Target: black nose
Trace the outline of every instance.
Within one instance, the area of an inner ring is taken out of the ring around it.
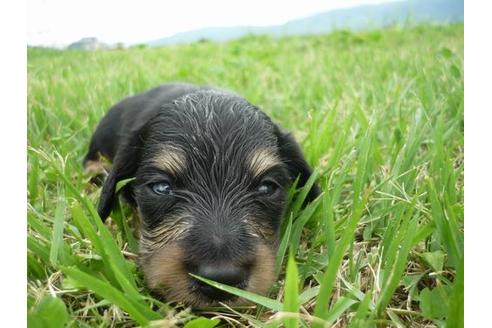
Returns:
[[[238,288],[242,288],[246,287],[246,283],[248,276],[248,266],[219,265],[203,264],[198,267],[197,271],[197,275],[207,279]],[[212,300],[219,301],[225,301],[234,298],[235,296],[211,286],[198,280],[197,285],[201,293]]]

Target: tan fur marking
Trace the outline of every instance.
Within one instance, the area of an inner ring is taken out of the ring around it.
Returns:
[[[255,177],[259,176],[274,166],[280,164],[280,160],[271,149],[265,148],[261,148],[254,151],[251,158],[249,165],[252,172]]]
[[[181,239],[190,227],[190,224],[186,220],[187,216],[181,216],[176,218],[176,219],[165,224],[162,224],[151,231],[143,230],[141,236],[140,244],[140,248],[142,252],[150,252],[154,250],[162,247],[162,246]]]
[[[249,223],[249,227],[250,233],[253,237],[260,238],[260,237],[265,241],[269,243],[273,241],[275,241],[276,232],[269,227],[267,223],[265,223],[261,224],[262,220],[256,220],[252,219],[247,223]]]
[[[107,177],[108,173],[102,162],[98,160],[94,161],[95,160],[90,160],[85,163],[85,173],[91,175],[96,175],[103,174]]]
[[[191,305],[197,303],[197,298],[190,291],[189,280],[189,276],[183,264],[183,251],[175,244],[170,244],[154,252],[150,258],[142,266],[148,286],[152,289],[166,297],[168,301],[179,301]]]
[[[270,288],[273,284],[275,278],[274,273],[275,258],[274,254],[274,250],[269,247],[263,243],[259,243],[257,247],[256,254],[256,262],[252,270],[247,289],[249,291],[260,294],[266,294]]]
[[[186,163],[186,156],[183,150],[177,147],[170,145],[163,145],[159,150],[153,160],[153,163],[159,168],[172,174],[177,175],[181,173],[185,169]]]
[[[191,226],[190,222],[187,219],[191,216],[187,213],[178,213],[180,214],[175,214],[171,217],[166,217],[160,225],[150,230],[142,229],[139,242],[140,254],[145,257],[157,250],[169,244],[174,243],[182,238]],[[142,216],[139,210],[140,218]]]

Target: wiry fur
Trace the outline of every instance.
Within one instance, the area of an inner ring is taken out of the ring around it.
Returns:
[[[172,145],[164,144],[161,148],[156,150],[157,155],[153,158],[153,162],[157,167],[166,172],[170,172],[172,174],[176,176],[180,174],[185,168],[186,164],[186,156],[181,148],[173,147]]]
[[[299,147],[291,136],[282,132],[263,112],[242,98],[230,93],[210,88],[201,88],[189,85],[170,84],[127,99],[114,106],[100,124],[93,137],[85,162],[93,165],[101,153],[113,161],[113,167],[104,183],[98,210],[103,220],[109,215],[115,195],[115,186],[118,181],[132,177],[137,178],[125,188],[125,197],[138,208],[141,224],[139,263],[151,288],[172,300],[200,306],[216,301],[202,294],[199,285],[187,274],[200,272],[199,268],[204,265],[214,268],[228,267],[240,268],[247,278],[239,285],[248,290],[265,293],[273,281],[274,256],[278,242],[278,232],[285,207],[286,191],[293,180],[299,176],[299,186],[303,186],[311,173]],[[157,195],[150,187],[153,183],[165,180],[172,185],[172,195]],[[308,200],[314,199],[320,191],[315,185],[308,195]],[[274,189],[271,193],[261,193],[259,187],[266,184]]]

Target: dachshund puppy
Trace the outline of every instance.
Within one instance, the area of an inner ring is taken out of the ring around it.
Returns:
[[[118,181],[129,178],[136,178],[124,188],[125,198],[137,208],[140,218],[139,263],[149,287],[169,301],[177,301],[193,306],[211,305],[219,301],[237,303],[234,296],[204,284],[191,277],[191,273],[222,283],[257,293],[266,293],[274,281],[274,262],[279,239],[279,230],[286,204],[287,191],[291,183],[298,178],[298,186],[303,187],[312,171],[306,162],[298,145],[291,135],[283,132],[268,116],[244,99],[232,93],[217,89],[186,84],[166,84],[123,100],[112,107],[100,123],[93,136],[84,163],[87,170],[101,169],[100,155],[112,161],[112,167],[103,184],[98,211],[103,221],[109,216],[115,199],[115,188]],[[308,193],[307,202],[315,199],[320,191],[315,184]]]

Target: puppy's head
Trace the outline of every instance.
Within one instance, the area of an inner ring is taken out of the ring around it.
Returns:
[[[181,98],[169,105],[165,105],[159,113],[128,136],[124,146],[115,157],[113,169],[105,183],[101,197],[99,212],[104,219],[110,212],[116,181],[134,176],[131,194],[140,214],[141,229],[139,263],[145,275],[149,287],[171,300],[199,306],[221,301],[234,301],[231,295],[203,284],[191,277],[189,273],[258,293],[265,293],[273,283],[274,259],[278,241],[278,233],[286,203],[287,188],[297,176],[301,187],[312,174],[297,144],[290,135],[284,133],[263,113],[243,99],[233,95],[214,91],[200,91]],[[308,195],[308,200],[314,199],[319,191],[315,185]]]

